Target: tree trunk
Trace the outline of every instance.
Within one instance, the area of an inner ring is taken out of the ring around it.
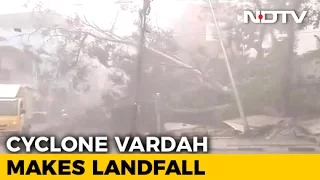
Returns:
[[[291,92],[292,72],[292,61],[294,57],[294,49],[293,51],[294,43],[294,38],[295,40],[294,33],[294,27],[292,21],[289,23],[288,24],[288,34],[287,55],[284,60],[284,66],[283,64],[284,69],[283,80],[283,115],[287,117],[288,116],[290,116],[290,96]]]
[[[294,53],[295,33],[295,26],[294,22],[292,18],[288,19],[287,28],[288,37],[287,44],[287,55],[285,58],[284,63],[284,67],[283,86],[284,84],[283,91],[283,110],[284,116],[291,116],[290,109],[290,97],[292,85],[292,80],[293,72],[292,74],[293,66],[292,62],[294,58]],[[301,0],[296,0],[293,5],[292,9],[297,10],[298,10],[301,5]]]

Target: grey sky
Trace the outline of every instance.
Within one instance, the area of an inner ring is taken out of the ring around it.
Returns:
[[[50,9],[58,12],[64,15],[72,15],[76,13],[83,14],[90,20],[93,21],[103,27],[108,27],[113,21],[119,9],[119,4],[115,4],[116,0],[42,0],[44,6]],[[196,0],[154,0],[152,3],[152,11],[150,16],[155,24],[163,28],[169,28],[181,14],[181,12],[187,3]],[[6,14],[22,12],[30,11],[30,8],[22,7],[28,0],[13,0],[10,1],[0,0],[0,14]],[[120,29],[130,28],[131,25],[135,16],[129,13],[121,12],[119,15],[117,27]],[[133,3],[138,3],[143,0],[131,0]],[[36,3],[40,0],[29,0],[32,3]],[[75,5],[80,1],[80,6]],[[125,1],[130,1],[128,0],[122,0]]]

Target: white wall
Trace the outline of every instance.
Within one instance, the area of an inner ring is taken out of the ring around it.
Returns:
[[[320,30],[318,33],[317,30],[316,30],[309,28],[311,29],[302,30],[304,31],[297,32],[296,36],[297,44],[297,48],[296,50],[298,55],[300,55],[309,51],[315,50],[318,48],[319,44],[318,40],[313,36],[316,35],[320,36]]]
[[[69,89],[70,94],[66,106],[73,107],[77,107],[77,109],[84,109],[100,103],[102,93],[109,90],[110,91],[114,89],[108,78],[109,71],[105,68],[95,59],[88,57],[83,57],[82,60],[91,70],[89,73],[88,82],[91,87],[90,91],[86,93],[79,94],[75,92],[71,89]],[[21,33],[19,32],[14,32],[13,28],[1,27],[0,23],[0,36],[8,38],[8,42],[0,42],[0,43],[13,46],[22,49],[24,45],[30,45],[36,49],[42,46],[46,41],[45,50],[52,53],[56,51],[57,45],[57,40],[51,40],[47,42],[43,37],[40,32],[34,33],[34,29],[30,29],[24,28]],[[57,86],[64,87],[67,89],[71,86],[71,79],[67,76],[56,78]],[[45,61],[47,60],[49,61],[48,57],[42,57],[44,63],[40,65],[41,69],[44,70],[52,67]],[[79,110],[78,113],[84,113],[84,110]],[[32,33],[31,37],[28,35]],[[71,74],[74,72],[70,72]]]

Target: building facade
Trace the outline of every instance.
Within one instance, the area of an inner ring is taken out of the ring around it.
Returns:
[[[56,14],[52,13],[48,13],[44,14],[33,12],[28,12],[26,13],[22,13],[8,14],[0,15],[0,52],[1,50],[0,59],[0,79],[1,83],[8,83],[27,84],[31,85],[36,88],[38,85],[38,80],[37,76],[39,70],[36,65],[40,63],[40,57],[32,50],[39,48],[43,44],[44,40],[43,36],[38,28],[43,27],[60,27],[60,25],[64,25],[66,20],[60,16]],[[36,47],[31,49],[30,47]]]

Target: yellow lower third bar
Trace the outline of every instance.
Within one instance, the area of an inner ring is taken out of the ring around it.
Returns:
[[[320,162],[320,155],[305,155],[301,154],[297,155],[278,155],[274,154],[266,155],[239,155],[235,155],[229,154],[225,155],[211,154],[98,154],[88,154],[84,155],[72,154],[30,154],[26,155],[20,154],[2,154],[0,158],[0,179],[18,178],[21,180],[27,179],[38,180],[59,178],[59,180],[64,179],[77,178],[78,180],[87,179],[93,180],[97,179],[137,179],[141,180],[146,179],[181,179],[185,180],[190,179],[212,179],[224,180],[228,179],[237,180],[246,179],[244,180],[279,179],[283,180],[286,179],[294,180],[309,179],[318,179],[318,162]]]

